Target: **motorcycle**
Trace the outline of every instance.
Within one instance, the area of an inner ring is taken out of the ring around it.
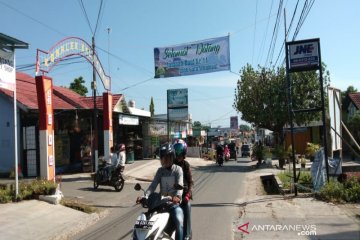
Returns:
[[[147,199],[144,197],[140,202],[143,208],[148,208],[148,211],[140,214],[136,220],[133,231],[133,240],[175,240],[175,227],[170,218],[169,209],[174,205],[171,201],[171,197],[167,196],[162,196],[158,193],[154,192],[155,193],[151,193]],[[145,193],[140,184],[138,182],[134,188],[137,192],[141,190]],[[174,189],[179,190],[183,189],[183,187],[175,183]]]
[[[114,166],[103,163],[103,164],[99,166],[99,168],[95,174],[94,179],[94,189],[97,189],[99,185],[111,186],[114,187],[117,192],[119,192],[123,189],[125,180],[124,179],[122,175],[122,168],[121,166],[115,167]],[[111,173],[111,177],[107,176],[109,171]]]
[[[224,162],[224,156],[220,154],[218,154],[217,157],[217,164],[220,166],[222,166]]]
[[[226,162],[230,160],[230,152],[231,151],[227,152],[224,154],[225,160]]]

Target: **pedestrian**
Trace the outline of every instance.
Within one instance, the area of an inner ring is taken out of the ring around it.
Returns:
[[[125,168],[126,156],[125,148],[126,150],[125,144],[119,144],[119,147],[118,158],[116,167],[120,167],[120,171],[123,172]]]
[[[184,240],[189,240],[192,238],[191,217],[191,207],[190,200],[192,200],[192,191],[194,183],[193,184],[192,174],[189,162],[185,160],[187,152],[187,146],[186,142],[180,139],[174,143],[175,155],[175,164],[181,167],[183,171],[184,177],[184,189],[182,197],[182,201],[180,206],[182,207],[184,214]]]

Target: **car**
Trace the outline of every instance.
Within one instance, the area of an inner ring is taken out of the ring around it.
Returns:
[[[246,144],[243,144],[241,147],[241,156],[244,157],[248,157],[246,156],[250,157],[251,155],[251,150],[250,145]]]

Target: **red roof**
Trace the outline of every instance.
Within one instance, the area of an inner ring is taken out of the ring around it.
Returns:
[[[54,110],[58,110],[83,109],[93,109],[93,102],[92,97],[84,97],[71,90],[64,87],[53,86],[53,106]],[[16,79],[17,101],[29,109],[38,109],[37,94],[35,80],[36,79],[26,73],[16,72]],[[113,108],[117,103],[122,98],[123,94],[113,94]],[[97,96],[97,109],[103,109],[103,103],[102,96]],[[10,91],[5,89],[0,88],[0,92],[2,92],[6,95],[12,98],[14,94]]]
[[[349,93],[349,96],[351,100],[357,108],[358,109],[360,110],[360,92],[356,92],[358,93]]]
[[[114,109],[115,105],[123,98],[123,94],[113,94],[112,109]],[[103,96],[98,96],[97,95],[96,100],[97,109],[103,109]],[[83,102],[87,102],[85,103],[92,108],[93,108],[94,100],[93,102],[93,97],[84,97],[82,98]]]

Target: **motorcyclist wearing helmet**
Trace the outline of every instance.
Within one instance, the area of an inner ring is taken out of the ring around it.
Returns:
[[[187,152],[187,146],[186,142],[180,139],[175,141],[174,145],[175,153],[176,157],[175,164],[181,167],[183,171],[184,175],[184,190],[183,192],[181,206],[183,210],[184,214],[184,239],[187,240],[191,239],[192,234],[191,225],[191,208],[190,199],[192,199],[192,194],[193,182],[192,175],[189,162],[185,160]]]
[[[172,220],[176,228],[175,239],[178,240],[183,240],[183,228],[184,218],[183,211],[180,206],[183,190],[174,189],[174,185],[177,184],[183,186],[183,173],[182,168],[174,164],[175,152],[172,144],[165,144],[160,147],[160,155],[161,167],[158,169],[152,182],[148,188],[145,193],[146,199],[151,193],[155,191],[158,185],[160,184],[160,194],[163,196],[167,196],[171,197],[173,205],[170,209],[169,213]],[[141,203],[142,197],[138,197],[136,201],[137,203]]]

